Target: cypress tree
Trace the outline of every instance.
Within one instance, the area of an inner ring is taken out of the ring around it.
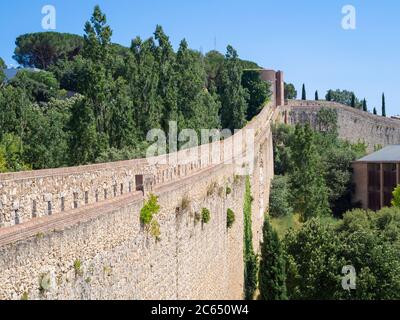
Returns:
[[[306,97],[306,93],[305,84],[303,84],[302,89],[302,100],[307,100]]]
[[[367,106],[367,102],[365,98],[364,97],[363,104],[363,111],[367,112],[368,111]]]
[[[356,107],[355,102],[355,97],[354,92],[351,97],[351,107],[354,108]]]
[[[385,95],[383,92],[382,97],[382,116],[385,117],[386,117],[386,110],[385,99]]]
[[[315,101],[318,101],[319,99],[318,91],[316,91],[315,94]]]
[[[377,111],[375,107],[373,109],[373,114],[376,115],[377,115]]]
[[[286,282],[285,263],[283,250],[277,233],[272,227],[268,218],[266,218],[264,222],[263,231],[263,242],[261,246],[261,257],[259,275],[260,296],[264,300],[287,300],[286,289]]]

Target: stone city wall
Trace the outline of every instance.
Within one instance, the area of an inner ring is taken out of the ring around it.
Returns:
[[[289,100],[284,110],[286,110],[287,121],[289,124],[306,123],[310,123],[315,129],[317,125],[317,117],[318,111],[322,108],[334,109],[338,115],[339,137],[355,143],[360,142],[365,142],[368,146],[368,151],[373,152],[375,148],[382,147],[394,144],[400,144],[400,120],[393,119],[375,115],[334,102],[322,101],[301,101]]]
[[[143,160],[137,160],[81,167],[0,175],[2,226],[0,231],[0,299],[241,299],[243,291],[243,207],[245,177],[239,173],[253,164],[255,169],[251,174],[253,205],[253,241],[257,252],[261,238],[264,214],[268,207],[270,183],[273,177],[273,156],[271,123],[276,115],[275,109],[270,103],[256,118],[234,136],[221,142],[200,147],[202,151],[216,145],[221,146],[220,159],[242,156],[244,162],[229,164],[222,162],[215,164],[210,159],[216,155],[202,152],[192,158],[180,151],[181,157],[193,160],[184,165],[148,163]],[[161,234],[158,242],[140,222],[140,210],[150,191],[158,196],[161,210],[157,217]],[[138,173],[150,177],[150,183],[144,183],[144,193],[136,192],[135,177]],[[245,139],[239,143],[234,138],[249,131],[254,133],[254,149],[249,148],[252,144]],[[234,211],[236,220],[231,230],[227,228],[226,215],[228,207]],[[203,207],[211,211],[211,221],[205,225],[198,219]],[[232,190],[231,194],[226,193],[227,186]],[[33,200],[37,201],[33,210]],[[60,205],[62,196],[64,205]]]

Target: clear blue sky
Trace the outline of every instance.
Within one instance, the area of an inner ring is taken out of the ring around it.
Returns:
[[[241,0],[141,0],[84,0],[15,0],[13,1],[0,1],[0,56],[9,64],[17,64],[12,59],[15,37],[24,33],[41,31],[41,8],[48,3],[57,8],[57,31],[82,34],[84,22],[89,18],[95,4],[99,4],[105,13],[114,32],[113,41],[128,46],[132,38],[138,35],[145,38],[152,34],[157,23],[162,25],[176,48],[181,38],[186,38],[192,48],[206,51],[214,49],[215,38],[218,51],[224,51],[227,44],[232,44],[238,51],[242,58],[252,60],[267,68],[280,69],[286,73],[286,81],[294,83],[300,94],[302,82],[306,84],[308,97],[313,99],[315,90],[319,91],[321,97],[325,95],[327,88],[353,89],[359,98],[367,97],[369,109],[376,106],[380,113],[382,91],[386,93],[388,114],[400,114],[399,90],[400,66],[400,1],[396,0],[373,1],[369,0],[331,0],[327,1],[315,0]],[[342,7],[347,4],[353,5],[357,11],[357,21],[356,30],[345,30],[341,28]]]

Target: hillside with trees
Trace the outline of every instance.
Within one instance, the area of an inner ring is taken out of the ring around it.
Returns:
[[[144,156],[147,145],[146,136],[150,129],[160,128],[168,132],[169,121],[176,121],[179,129],[240,129],[261,110],[270,97],[269,85],[262,81],[255,69],[260,69],[256,63],[241,60],[233,47],[229,46],[225,55],[213,50],[205,55],[189,48],[188,42],[183,38],[178,49],[174,50],[168,37],[161,26],[157,26],[153,36],[144,40],[138,37],[133,38],[130,49],[112,42],[112,29],[107,23],[106,16],[97,5],[90,20],[85,24],[83,36],[51,32],[26,34],[17,37],[14,58],[21,66],[40,69],[34,72],[22,69],[15,78],[5,83],[3,71],[5,65],[1,59],[0,78],[0,172],[61,167],[134,158]]]

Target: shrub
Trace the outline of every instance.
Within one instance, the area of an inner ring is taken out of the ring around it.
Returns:
[[[181,201],[180,208],[180,210],[184,211],[188,209],[189,209],[191,202],[191,201],[188,195],[184,195]]]
[[[27,292],[24,292],[22,296],[21,295],[21,300],[25,301],[29,300],[29,296]]]
[[[41,293],[43,293],[49,290],[51,285],[51,281],[50,274],[48,273],[44,273],[40,275],[39,284],[39,289]]]
[[[152,194],[151,194],[148,201],[147,201],[143,207],[140,212],[140,220],[144,225],[148,225],[150,224],[152,220],[154,215],[155,215],[159,212],[160,208],[159,204],[158,203],[158,197]]]
[[[74,265],[75,275],[77,276],[81,276],[83,274],[82,265],[81,261],[78,259],[74,261]]]
[[[228,186],[226,188],[226,195],[230,195],[232,193],[232,189]]]
[[[216,191],[218,187],[218,184],[215,182],[213,182],[208,186],[207,191],[207,195],[208,197],[213,195]]]
[[[290,193],[289,195],[288,181],[287,177],[283,176],[275,176],[274,181],[273,179],[270,195],[270,199],[269,214],[273,217],[281,217],[291,215],[293,211],[289,203],[289,199]]]
[[[227,228],[231,228],[232,227],[234,222],[235,222],[235,212],[234,214],[233,210],[229,209],[227,211]]]
[[[150,234],[158,241],[160,241],[161,232],[160,231],[160,226],[157,220],[153,220],[151,223],[150,228]]]
[[[202,222],[206,224],[210,221],[211,217],[210,211],[208,209],[204,208],[202,210]]]

